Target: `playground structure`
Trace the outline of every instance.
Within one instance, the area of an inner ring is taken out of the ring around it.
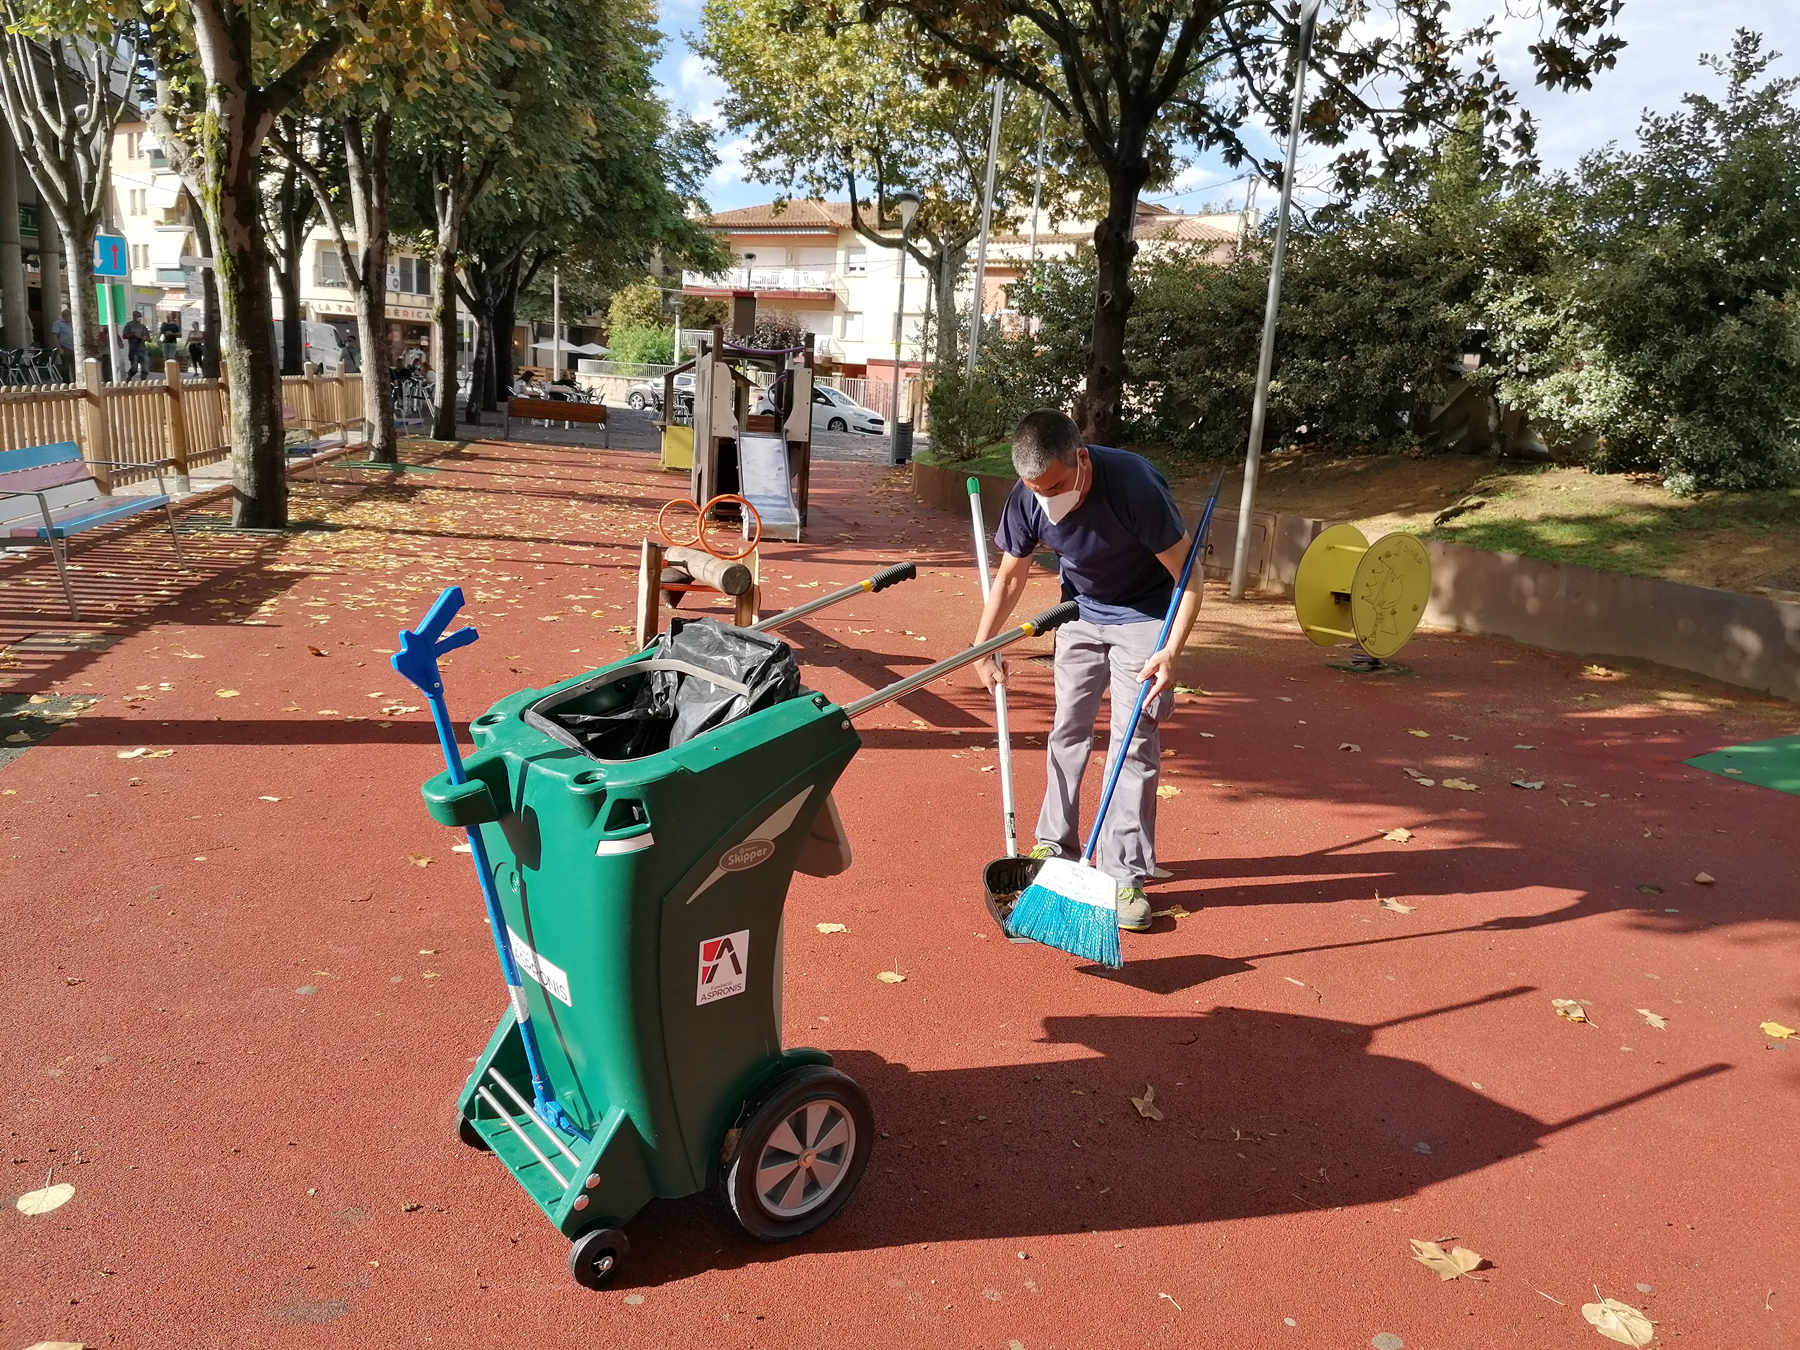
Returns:
[[[718,504],[716,499],[703,507],[693,501],[679,500],[666,504],[657,516],[658,539],[646,535],[642,541],[637,591],[635,635],[639,649],[649,646],[661,628],[660,612],[663,601],[676,608],[688,592],[721,594],[733,600],[733,625],[746,628],[755,624],[759,610],[761,518],[756,508],[741,498],[733,499],[740,509],[749,512],[746,547],[730,554],[717,551],[704,534],[709,515]],[[682,506],[695,513],[693,538],[674,540],[666,523],[671,510]]]
[[[1356,526],[1345,524],[1327,528],[1311,542],[1300,562],[1294,585],[1294,607],[1302,631],[1318,646],[1332,646],[1346,641],[1358,644],[1362,654],[1351,659],[1350,669],[1377,670],[1411,640],[1431,595],[1432,575],[1430,559],[1422,544],[1411,535],[1395,532],[1370,543]]]
[[[797,542],[807,517],[811,463],[812,407],[815,361],[812,334],[797,348],[766,350],[727,343],[722,328],[715,325],[695,356],[664,374],[661,466],[666,470],[688,469],[692,500],[709,503],[722,496],[749,498],[760,514],[764,531],[772,537]],[[694,377],[691,406],[677,402],[676,378],[691,371]],[[766,370],[774,379],[766,392],[748,373]],[[758,414],[754,408],[766,395],[774,410]]]

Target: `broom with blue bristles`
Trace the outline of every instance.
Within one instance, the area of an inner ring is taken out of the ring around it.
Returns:
[[[1116,969],[1123,966],[1117,919],[1117,898],[1121,882],[1101,872],[1093,862],[1103,824],[1153,681],[1142,682],[1125,734],[1112,748],[1112,760],[1100,805],[1080,861],[1054,857],[1045,859],[1031,884],[1019,896],[1007,919],[1007,931]],[[1222,470],[1213,486],[1180,573],[1156,644],[1159,651],[1167,644],[1194,566],[1202,550],[1224,474]]]

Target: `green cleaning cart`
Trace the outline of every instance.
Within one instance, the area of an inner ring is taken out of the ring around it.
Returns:
[[[845,706],[801,687],[791,653],[767,632],[812,611],[913,575],[909,563],[742,630],[705,620],[677,621],[646,651],[549,688],[516,692],[470,723],[474,751],[422,787],[433,819],[469,829],[478,867],[486,866],[502,964],[519,988],[459,1097],[460,1138],[495,1155],[572,1244],[569,1269],[580,1284],[597,1288],[630,1249],[622,1227],[652,1199],[680,1198],[717,1185],[745,1232],[769,1242],[796,1237],[822,1224],[846,1202],[866,1166],[875,1134],[868,1098],[822,1051],[782,1044],[783,908],[793,872],[829,877],[848,868],[852,854],[830,792],[861,744],[851,718],[1021,638],[1050,630],[1074,614],[1067,604]],[[448,591],[421,630],[434,638],[454,612]],[[467,640],[460,629],[435,650]]]

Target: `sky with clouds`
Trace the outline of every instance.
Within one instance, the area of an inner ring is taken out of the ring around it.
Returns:
[[[1610,141],[1631,142],[1642,110],[1673,111],[1683,91],[1717,92],[1721,82],[1696,64],[1701,53],[1725,54],[1738,27],[1763,32],[1766,47],[1788,54],[1774,69],[1778,74],[1800,75],[1800,5],[1787,0],[1772,4],[1755,0],[1625,0],[1615,31],[1628,41],[1615,69],[1598,77],[1591,91],[1563,95],[1529,87],[1521,97],[1540,122],[1540,156],[1551,169],[1571,165],[1582,153]],[[700,0],[663,0],[660,26],[666,41],[656,73],[670,104],[715,127],[715,149],[721,159],[707,188],[713,209],[729,209],[771,200],[779,189],[744,181],[736,139],[717,122],[716,107],[723,86],[689,49],[684,35],[699,28]],[[1242,199],[1243,183],[1231,181],[1236,173],[1215,162],[1200,161],[1185,171],[1168,192],[1146,195],[1175,209],[1194,210],[1206,202]],[[1536,22],[1502,18],[1501,69],[1517,83],[1529,83],[1528,44],[1536,39]],[[1493,0],[1452,0],[1452,13],[1464,24],[1481,20],[1498,9]]]

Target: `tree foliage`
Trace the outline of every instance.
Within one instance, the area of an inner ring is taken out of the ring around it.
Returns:
[[[875,246],[896,250],[901,246],[893,194],[909,188],[922,196],[908,251],[931,279],[939,312],[953,311],[955,286],[979,230],[991,121],[992,98],[987,87],[926,82],[920,69],[930,54],[903,15],[835,22],[826,10],[796,10],[790,0],[708,0],[696,48],[728,87],[719,109],[727,127],[744,135],[745,174],[801,198],[848,198],[857,235]],[[996,181],[994,229],[1001,232],[1016,228],[1032,197],[1038,154],[1042,101],[1014,97],[1004,112]],[[1073,203],[1084,183],[1067,175],[1067,131],[1054,118],[1046,153],[1046,202]],[[938,361],[954,363],[958,329],[938,324]]]
[[[1502,396],[1558,439],[1591,443],[1599,468],[1655,469],[1675,489],[1764,487],[1787,481],[1800,467],[1800,108],[1800,79],[1766,77],[1772,60],[1756,35],[1740,30],[1729,56],[1702,60],[1727,82],[1723,99],[1688,93],[1680,113],[1644,116],[1636,150],[1608,148],[1584,158],[1576,175],[1537,195],[1543,220],[1566,241],[1547,268],[1495,273],[1484,295]]]
[[[1096,270],[1081,416],[1090,437],[1110,440],[1120,424],[1131,286],[1132,230],[1138,193],[1186,147],[1217,151],[1232,165],[1258,161],[1249,136],[1254,128],[1287,123],[1297,11],[1287,0],[1082,0],[1052,6],[1033,0],[870,0],[869,7],[904,11],[935,43],[925,74],[954,85],[993,72],[1041,95],[1077,133],[1108,189],[1108,208],[1095,230]],[[1488,144],[1529,160],[1535,132],[1497,66],[1491,22],[1458,32],[1443,0],[1339,0],[1321,17],[1314,46],[1315,76],[1304,117],[1309,141],[1339,149],[1333,168],[1347,194],[1380,179],[1404,179],[1420,159],[1420,137],[1474,109],[1489,126]],[[1611,65],[1622,42],[1607,29],[1620,0],[1535,0],[1546,30],[1530,51],[1538,82],[1557,88],[1586,87],[1595,73]],[[1264,162],[1260,171],[1276,180],[1281,166]]]

